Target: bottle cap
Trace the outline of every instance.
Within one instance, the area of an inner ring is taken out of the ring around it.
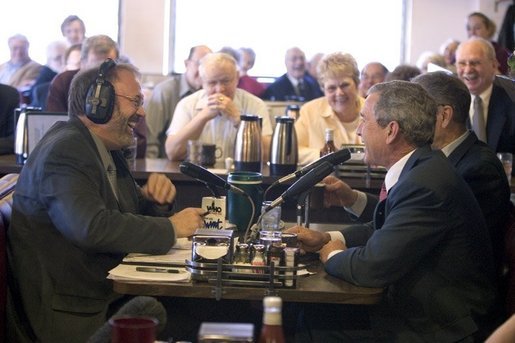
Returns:
[[[263,303],[265,308],[270,307],[281,307],[282,305],[282,300],[280,297],[274,296],[268,296],[263,299]]]

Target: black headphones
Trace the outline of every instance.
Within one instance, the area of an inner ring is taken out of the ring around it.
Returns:
[[[99,68],[99,72],[95,81],[90,85],[86,96],[85,113],[88,118],[95,123],[100,124],[106,124],[112,117],[115,100],[115,92],[114,87],[108,80],[104,79],[107,72],[116,66],[116,62],[111,59],[106,59]]]

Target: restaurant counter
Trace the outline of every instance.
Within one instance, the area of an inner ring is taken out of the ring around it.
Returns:
[[[175,210],[181,210],[187,207],[200,207],[202,196],[212,196],[210,191],[204,184],[189,176],[181,173],[179,168],[180,162],[173,162],[166,159],[137,159],[133,173],[135,180],[141,185],[145,184],[148,177],[151,173],[163,173],[171,179],[177,190],[175,205]],[[351,223],[352,221],[347,213],[340,208],[323,208],[321,198],[321,188],[316,187],[311,196],[311,204],[309,214],[309,221],[315,223]],[[350,187],[378,194],[382,183],[382,179],[367,179],[363,173],[360,177],[344,178]],[[0,160],[0,176],[10,173],[19,173],[23,165],[18,165],[14,155],[1,155]],[[290,222],[297,222],[296,202],[286,201],[282,206],[282,220]],[[291,180],[285,184],[274,186],[266,193],[266,200],[273,200],[280,196],[295,180]],[[268,167],[265,163],[262,168],[262,187],[264,192],[278,177],[270,176]],[[227,174],[223,166],[215,165],[213,171],[226,180]],[[225,195],[225,191],[221,191],[221,195]]]

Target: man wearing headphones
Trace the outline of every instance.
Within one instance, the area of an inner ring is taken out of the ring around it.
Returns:
[[[116,64],[111,60],[107,60],[98,68],[86,70],[76,75],[70,89],[69,121],[57,123],[42,139],[27,161],[19,177],[14,198],[12,220],[8,236],[8,249],[12,283],[8,309],[10,342],[85,342],[106,320],[124,299],[113,292],[111,281],[106,279],[109,270],[119,264],[127,253],[165,254],[178,238],[190,236],[202,223],[201,208],[187,208],[173,215],[169,211],[176,194],[175,187],[165,175],[151,174],[146,185],[140,188],[134,181],[121,150],[131,143],[134,127],[145,115],[138,70],[128,64]]]

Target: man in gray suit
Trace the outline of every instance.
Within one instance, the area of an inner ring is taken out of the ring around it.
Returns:
[[[14,198],[11,226],[8,233],[8,249],[12,283],[8,309],[10,342],[85,342],[105,321],[120,302],[120,296],[113,291],[111,281],[106,279],[109,270],[119,264],[127,253],[165,254],[179,237],[187,237],[202,225],[202,209],[190,208],[171,215],[170,210],[176,191],[170,180],[163,174],[151,174],[146,185],[138,187],[130,172],[122,150],[131,144],[134,127],[144,114],[139,74],[133,66],[126,64],[117,65],[111,60],[107,60],[100,67],[83,71],[75,76],[71,86],[69,120],[57,123],[41,140],[29,157],[19,177]]]
[[[388,170],[385,180],[388,197],[376,205],[373,223],[353,226],[339,232],[322,233],[299,227],[291,228],[289,232],[296,232],[303,248],[308,251],[318,251],[328,273],[360,286],[385,288],[384,302],[370,310],[370,328],[361,333],[364,338],[390,341],[413,342],[426,341],[451,342],[469,339],[482,339],[495,322],[498,298],[494,265],[489,237],[481,210],[470,189],[441,152],[430,148],[435,126],[437,104],[420,85],[403,81],[395,81],[376,85],[371,88],[361,115],[363,120],[357,130],[365,142],[365,163],[383,165]],[[344,341],[349,338],[349,333],[308,314],[305,318],[312,321],[310,334],[314,341]]]

